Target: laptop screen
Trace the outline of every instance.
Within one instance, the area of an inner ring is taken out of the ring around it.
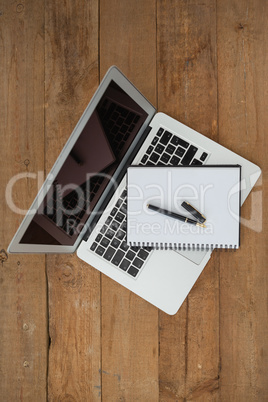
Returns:
[[[73,245],[99,199],[148,115],[136,102],[113,81],[111,81],[95,109],[86,123],[79,136],[54,180],[49,190],[21,239],[19,244],[62,245]]]

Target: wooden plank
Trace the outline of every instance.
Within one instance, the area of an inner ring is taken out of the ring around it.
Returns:
[[[217,140],[217,74],[216,51],[216,10],[215,1],[208,0],[201,3],[197,1],[184,2],[178,1],[159,1],[157,14],[158,42],[158,108],[187,125],[213,139]],[[217,255],[214,254],[177,314],[172,318],[160,312],[160,349],[159,366],[160,400],[167,401],[192,399],[196,401],[204,401],[216,400],[218,396],[219,374],[219,264]]]
[[[100,346],[100,274],[95,270],[83,262],[75,255],[51,255],[47,257],[49,296],[49,329],[50,339],[48,377],[48,396],[50,400],[101,400],[101,386],[100,365],[101,361]],[[46,164],[47,170],[51,167],[85,108],[97,87],[99,79],[98,66],[98,2],[78,1],[71,1],[63,2],[55,0],[46,2],[46,42],[45,59],[46,63],[45,80],[46,106],[45,124],[46,128]]]
[[[44,90],[43,86],[44,72],[44,13],[43,1],[28,1],[23,3],[0,1],[0,86],[1,90],[0,103],[0,131],[1,139],[0,156],[1,162],[0,189],[1,193],[0,260],[0,374],[0,399],[7,401],[23,400],[46,401],[47,339],[47,294],[44,256],[8,255],[6,249],[24,216],[20,210],[27,210],[36,194],[38,170],[41,174],[44,167],[44,153],[43,149],[44,139]],[[5,190],[14,178],[14,186],[10,188],[8,200],[5,199]]]
[[[268,192],[267,173],[268,169],[267,158],[267,137],[266,133],[268,122],[267,110],[268,74],[267,52],[268,48],[268,32],[267,28],[268,6],[265,1],[227,1],[218,3],[217,14],[218,37],[219,103],[219,132],[221,141],[238,153],[260,166],[263,170],[262,178],[242,207],[241,247],[235,254],[223,253],[221,257],[220,319],[221,381],[221,400],[234,400],[263,401],[268,399],[267,371],[268,365],[267,341],[268,336],[267,297],[268,292],[267,275],[267,245],[268,241],[267,228],[268,220],[265,211]]]
[[[142,2],[136,1],[130,2],[126,0],[113,0],[112,2],[105,0],[100,0],[100,71],[102,76],[113,63],[119,67],[123,72],[138,88],[152,104],[156,105],[157,100],[156,95],[156,10],[154,1],[148,0]]]
[[[0,0],[0,89],[1,160],[3,165],[0,177],[1,204],[0,251],[0,400],[47,400],[47,352],[49,352],[48,383],[48,399],[53,400],[152,400],[238,400],[262,401],[268,399],[267,372],[267,282],[266,278],[267,242],[267,167],[265,130],[267,126],[267,5],[260,0],[217,2],[217,12],[213,1],[158,1],[156,10],[154,1],[136,2],[101,0],[100,5],[100,66],[98,62],[98,2],[46,2],[46,15],[44,19],[44,2],[39,0],[8,4]],[[7,246],[23,216],[11,211],[5,200],[5,187],[14,174],[29,173],[14,185],[13,200],[18,207],[27,209],[36,194],[37,182],[29,174],[35,174],[51,167],[98,84],[99,78],[111,64],[117,64],[148,98],[162,110],[263,167],[263,177],[243,207],[242,246],[236,254],[225,253],[214,255],[178,313],[172,318],[160,312],[158,349],[158,310],[110,280],[73,256],[51,256],[47,258],[49,287],[50,349],[47,348],[47,310],[45,260],[43,256],[6,255]],[[217,26],[217,62],[215,54],[215,32]],[[46,109],[44,114],[44,75],[45,81]],[[158,362],[160,393],[158,397]],[[46,45],[44,53],[44,32],[46,37]],[[46,126],[44,145],[44,121]]]
[[[102,276],[102,396],[104,401],[114,400],[144,400],[153,401],[158,400],[158,310],[146,302],[105,276]],[[100,69],[102,76],[110,65],[116,64],[154,105],[156,102],[156,36],[155,25],[156,17],[155,2],[148,0],[144,1],[110,0],[101,0],[100,5]]]

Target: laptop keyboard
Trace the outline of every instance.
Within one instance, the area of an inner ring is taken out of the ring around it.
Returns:
[[[141,271],[144,263],[150,254],[152,248],[129,247],[126,242],[127,214],[127,190],[124,189],[117,201],[109,216],[106,220],[99,233],[95,238],[90,248],[94,252],[120,269],[124,271],[135,279]],[[139,165],[158,166],[198,165],[202,165],[207,158],[208,154],[204,151],[197,159],[198,148],[177,136],[162,128],[160,128],[152,140],[141,160]]]

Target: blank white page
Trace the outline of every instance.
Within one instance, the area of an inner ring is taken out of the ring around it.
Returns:
[[[214,248],[239,248],[240,229],[240,187],[241,167],[237,165],[205,165],[203,166],[153,167],[133,166],[128,168],[127,177],[127,243],[132,245],[175,248],[180,247],[195,248],[199,247]],[[180,205],[186,200],[206,217],[205,228],[182,222],[178,220],[148,209],[147,205],[150,204],[196,220],[196,219]]]

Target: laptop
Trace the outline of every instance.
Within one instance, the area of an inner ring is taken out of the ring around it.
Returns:
[[[155,165],[168,166],[214,164],[238,164],[242,166],[241,203],[245,200],[260,175],[261,171],[259,167],[163,113],[159,113],[123,74],[116,66],[109,69],[72,133],[10,244],[8,248],[9,253],[72,253],[76,251],[79,258],[168,314],[172,315],[176,313],[209,260],[211,256],[211,251],[171,250],[155,250],[149,247],[128,247],[126,240],[126,173],[129,165]]]

